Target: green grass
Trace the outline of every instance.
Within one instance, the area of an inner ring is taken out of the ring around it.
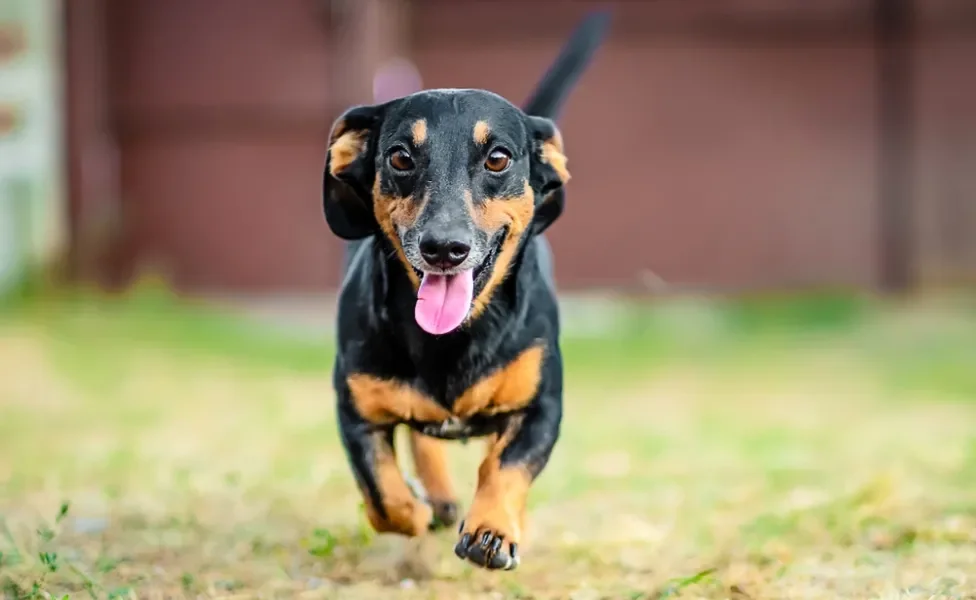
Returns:
[[[290,598],[976,598],[976,311],[967,299],[893,304],[836,296],[623,306],[617,323],[603,334],[565,338],[567,389],[564,430],[555,455],[530,495],[530,535],[519,572],[503,574],[480,573],[454,559],[452,532],[410,541],[374,535],[367,526],[335,431],[330,380],[331,340],[298,339],[180,299],[151,286],[111,298],[92,293],[45,294],[2,305],[0,321],[0,585],[7,597],[136,598],[189,597]],[[451,458],[463,504],[468,505],[482,445],[458,445]]]

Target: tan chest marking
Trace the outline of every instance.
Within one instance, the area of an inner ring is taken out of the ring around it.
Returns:
[[[452,411],[456,417],[468,418],[477,414],[492,414],[517,410],[525,407],[534,398],[541,380],[541,372],[545,349],[541,346],[533,346],[520,354],[509,364],[483,378],[470,387],[454,401]]]
[[[458,418],[465,419],[480,414],[494,414],[518,410],[528,405],[535,396],[541,381],[541,373],[545,352],[543,346],[533,346],[520,353],[513,361],[478,381],[454,400],[451,412],[447,410],[430,397],[401,382],[386,380],[364,374],[354,374],[347,377],[352,399],[360,415],[369,422],[379,424],[392,424],[400,421],[443,422]]]
[[[449,420],[452,416],[450,412],[426,395],[405,384],[395,381],[381,379],[367,374],[354,374],[346,377],[353,401],[359,413],[366,421],[377,424],[390,424],[402,421],[440,422]]]

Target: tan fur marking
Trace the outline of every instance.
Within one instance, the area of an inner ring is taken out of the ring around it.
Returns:
[[[451,411],[447,410],[430,397],[403,383],[363,374],[353,374],[346,377],[354,405],[361,416],[371,424],[391,424],[399,421],[444,422],[452,417],[467,418],[479,414],[494,414],[519,410],[529,404],[534,397],[540,384],[545,351],[544,346],[533,346],[523,351],[511,362],[479,380],[454,400]]]
[[[477,414],[491,414],[514,411],[525,407],[534,397],[541,381],[541,371],[545,353],[543,346],[535,346],[525,350],[507,365],[483,378],[470,387],[453,403],[452,412],[460,418],[468,418]]]
[[[413,124],[411,129],[413,142],[415,146],[420,146],[424,144],[427,138],[428,131],[427,127],[427,123],[425,119],[418,119]]]
[[[365,500],[367,517],[373,528],[380,533],[397,533],[409,536],[417,536],[426,532],[433,515],[432,509],[414,496],[407,484],[398,465],[392,448],[384,437],[382,432],[372,433],[375,451],[373,467],[377,485],[386,515],[385,519],[377,508],[373,505],[367,492],[362,489],[362,494]]]
[[[456,497],[450,475],[446,453],[446,442],[427,436],[415,431],[411,431],[410,436],[411,450],[413,457],[417,475],[424,487],[430,499],[436,502],[454,502]]]
[[[504,538],[505,542],[520,544],[525,525],[525,509],[527,497],[533,478],[530,472],[523,466],[501,466],[500,458],[503,451],[511,442],[522,423],[516,421],[489,449],[485,458],[479,467],[477,489],[470,509],[464,521],[464,528],[461,533],[471,533],[477,540],[483,532],[489,531]]]
[[[364,420],[376,424],[391,424],[402,421],[415,420],[425,422],[441,422],[451,418],[451,413],[424,394],[405,384],[364,374],[352,374],[347,377],[347,381],[355,407]]]
[[[474,300],[470,318],[476,318],[484,311],[495,289],[507,275],[521,236],[530,225],[534,212],[534,194],[527,179],[524,183],[523,195],[509,198],[488,199],[479,206],[474,206],[469,193],[465,195],[476,224],[487,232],[495,232],[504,226],[508,226],[508,231],[494,264],[488,280],[483,289]]]
[[[476,143],[482,145],[487,142],[491,130],[489,124],[483,120],[478,120],[473,129],[473,138]]]
[[[383,233],[393,245],[399,259],[405,268],[407,275],[415,289],[419,288],[420,281],[416,273],[406,257],[397,231],[397,227],[410,227],[416,220],[426,200],[420,203],[414,203],[412,197],[399,198],[383,195],[380,191],[380,181],[378,176],[373,185],[373,205],[374,215]]]
[[[564,153],[564,148],[561,135],[558,131],[554,136],[543,142],[542,149],[542,161],[550,165],[555,171],[564,184],[570,180],[571,176],[567,168],[568,159]]]
[[[362,130],[356,130],[342,131],[341,124],[329,148],[329,168],[331,176],[337,176],[351,165],[366,149],[368,131]]]

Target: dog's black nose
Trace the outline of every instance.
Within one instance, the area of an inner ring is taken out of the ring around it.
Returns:
[[[441,269],[448,269],[456,267],[465,261],[470,251],[470,245],[462,241],[448,237],[442,237],[435,234],[428,234],[423,237],[419,244],[419,249],[424,260],[433,267]]]

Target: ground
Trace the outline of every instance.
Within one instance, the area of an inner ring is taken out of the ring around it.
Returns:
[[[707,303],[682,300],[623,310],[596,331],[566,339],[568,377],[564,430],[554,457],[531,493],[530,534],[518,572],[483,573],[453,557],[453,531],[415,542],[371,534],[337,438],[330,385],[330,340],[298,339],[176,301],[156,289],[113,300],[86,294],[47,296],[4,306],[0,326],[0,583],[7,597],[134,598],[622,598],[976,598],[976,303],[947,299],[889,304],[840,297]],[[469,502],[481,444],[469,443],[452,454],[464,503]]]

